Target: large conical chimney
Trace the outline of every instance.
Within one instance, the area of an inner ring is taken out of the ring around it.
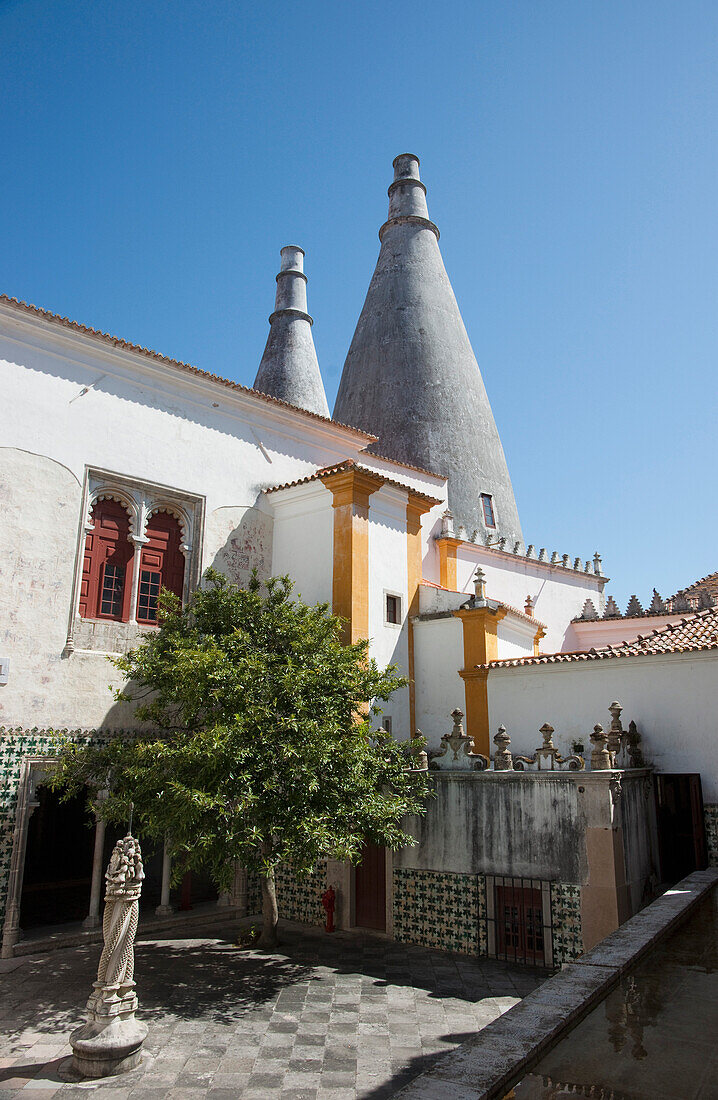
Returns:
[[[345,364],[334,410],[334,418],[379,436],[372,450],[449,476],[449,503],[457,522],[484,535],[504,536],[513,544],[523,537],[505,457],[486,391],[438,246],[439,230],[428,218],[425,187],[419,177],[419,158],[405,153],[394,160],[395,178],[389,189],[389,215],[379,232],[381,250]],[[482,503],[482,493],[491,500]]]
[[[281,249],[281,269],[276,278],[277,284],[275,310],[269,318],[270,331],[254,384],[255,389],[310,411],[329,417],[329,411],[311,331],[312,317],[307,313],[306,276],[303,271],[303,250],[296,246],[286,246]]]

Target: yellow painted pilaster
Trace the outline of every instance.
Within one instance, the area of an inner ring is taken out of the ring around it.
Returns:
[[[539,644],[542,638],[545,637],[546,631],[542,629],[538,629],[534,637],[534,656],[539,656],[540,651]]]
[[[349,468],[324,477],[323,484],[332,492],[334,513],[332,602],[334,614],[344,619],[343,639],[347,644],[369,637],[369,533],[368,529],[369,497],[385,483],[380,476],[371,476],[360,470]]]
[[[505,608],[476,607],[457,610],[453,614],[463,622],[464,668],[458,671],[465,686],[465,707],[466,733],[473,738],[474,750],[490,757],[491,751],[488,698],[488,669],[475,667],[479,665],[485,665],[498,657],[498,623],[507,613]]]
[[[431,508],[431,504],[409,492],[407,503],[407,558],[408,598],[407,615],[408,664],[410,713],[410,736],[415,736],[416,726],[415,684],[414,675],[414,628],[412,619],[419,614],[419,588],[422,576],[421,516]]]
[[[442,537],[437,540],[439,551],[440,573],[440,585],[452,591],[457,591],[457,548],[460,544],[460,540],[450,537]]]

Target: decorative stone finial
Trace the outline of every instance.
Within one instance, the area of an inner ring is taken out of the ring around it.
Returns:
[[[524,610],[526,615],[533,618],[534,610],[534,603],[532,598],[529,593],[526,598]]]
[[[663,614],[667,613],[667,605],[660,595],[656,588],[654,588],[651,602],[648,609],[648,613],[653,614]]]
[[[465,734],[462,720],[464,715],[460,708],[455,708],[451,713],[453,724],[451,732],[442,736],[441,741],[441,747],[438,751],[432,752],[430,765],[433,769],[446,770],[487,770],[489,762],[488,758],[480,754],[473,752],[473,738]]]
[[[583,620],[594,620],[598,619],[598,614],[593,601],[589,598],[587,598],[584,603],[580,617]]]
[[[553,551],[551,557],[551,564],[558,564],[560,560],[560,557],[557,551]]]
[[[582,567],[582,561],[580,557],[575,557],[574,561],[573,566],[574,571],[580,571]]]
[[[513,549],[513,553],[516,555],[520,554],[521,542],[517,540],[514,544]]]
[[[480,565],[475,571],[474,578],[475,604],[478,606],[486,606],[485,579],[485,575]]]
[[[593,748],[591,755],[591,770],[609,770],[611,767],[611,758],[607,746],[608,739],[601,725],[596,724],[590,737]]]
[[[602,559],[599,553],[595,552],[593,559],[594,573],[599,576],[603,575],[602,572]]]
[[[699,591],[698,604],[698,610],[707,610],[713,608],[714,604],[714,600],[711,594],[707,590],[703,589]]]
[[[567,554],[563,554],[561,563],[564,568],[570,568],[570,556]]]
[[[139,901],[144,873],[139,842],[129,833],[115,844],[107,870],[103,934],[104,944],[92,993],[87,1003],[88,1021],[70,1035],[70,1042],[73,1049],[72,1070],[83,1077],[97,1078],[127,1072],[140,1064],[142,1044],[147,1034],[147,1026],[134,1018],[138,1006],[134,978],[134,942],[138,923]]]
[[[640,617],[644,615],[644,611],[642,605],[635,594],[630,597],[625,614],[626,618]]]
[[[457,536],[460,541],[467,541],[467,534],[466,527],[462,524],[460,524],[458,529]]]
[[[269,316],[270,331],[254,384],[254,389],[320,415],[329,417],[329,410],[311,332],[313,321],[307,311],[306,276],[303,271],[303,249],[291,245],[281,248],[281,267],[276,279],[275,311]]]
[[[584,568],[584,573],[590,573],[592,570],[592,563],[590,560],[586,560]]]
[[[615,766],[616,757],[621,748],[623,733],[621,721],[622,706],[618,701],[614,701],[608,708],[611,715],[611,723],[607,739],[607,748],[611,756],[611,765]]]
[[[604,619],[620,618],[621,614],[620,610],[613,597],[609,595],[604,612]]]
[[[535,766],[539,771],[544,769],[555,770],[567,769],[572,771],[583,770],[585,766],[583,758],[576,754],[564,758],[557,749],[553,741],[554,728],[548,723],[544,723],[539,731],[542,736],[542,743],[530,758],[522,755],[513,757],[515,770],[524,771],[527,765],[533,768]]]
[[[693,610],[690,603],[687,598],[684,590],[680,590],[676,595],[671,602],[671,610],[674,612],[689,612]]]
[[[529,544],[526,551],[526,558],[534,558],[536,555],[535,548],[534,544]]]
[[[443,536],[452,537],[454,536],[454,531],[453,514],[448,508],[442,513],[441,522],[441,533]]]
[[[539,551],[538,560],[546,562],[547,558],[547,553],[546,549],[542,547]]]
[[[497,747],[493,757],[494,766],[494,770],[513,770],[513,760],[512,755],[508,747],[511,743],[505,727],[501,725],[493,739]]]

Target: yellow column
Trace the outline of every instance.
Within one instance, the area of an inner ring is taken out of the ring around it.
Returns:
[[[369,637],[369,560],[368,527],[369,497],[385,483],[379,475],[370,475],[361,470],[348,468],[322,478],[322,483],[333,493],[334,523],[333,550],[333,612],[344,620],[343,639],[347,644]]]
[[[457,548],[460,544],[460,540],[452,537],[441,537],[437,540],[439,549],[440,569],[440,583],[443,587],[453,591],[457,591]]]
[[[422,577],[422,571],[421,516],[431,508],[432,504],[410,492],[409,491],[407,503],[407,552],[408,604],[407,608],[409,693],[410,707],[410,736],[414,736],[416,727],[415,685],[414,674],[414,628],[411,619],[419,614],[419,587]]]
[[[465,709],[466,731],[474,740],[474,751],[491,756],[488,696],[488,669],[475,667],[496,659],[498,655],[498,623],[507,613],[505,608],[476,607],[457,610],[453,614],[463,622],[464,668],[458,670],[465,686]]]

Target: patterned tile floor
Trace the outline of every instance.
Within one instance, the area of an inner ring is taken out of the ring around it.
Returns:
[[[10,960],[0,964],[0,1100],[15,1096],[27,1100],[68,1100],[98,1093],[98,1100],[345,1100],[379,1100],[394,1093],[446,1051],[453,1049],[540,984],[541,974],[491,960],[464,957],[397,943],[370,933],[338,933],[330,937],[320,930],[285,924],[279,953],[268,955],[232,946],[233,928],[212,928],[212,938],[157,938],[140,940],[135,954],[141,1017],[150,1025],[144,1065],[127,1075],[80,1086],[62,1082],[62,1063],[69,1053],[68,1034],[83,1019],[80,1010],[90,990],[98,957],[97,945]]]

